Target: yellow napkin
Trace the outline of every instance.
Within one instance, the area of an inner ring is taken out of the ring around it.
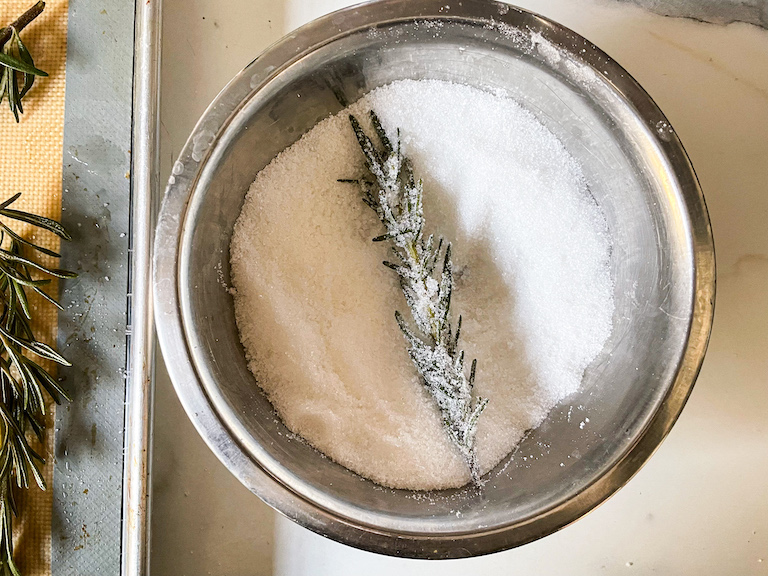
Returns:
[[[49,77],[36,79],[34,87],[23,101],[24,112],[18,125],[5,102],[0,107],[0,202],[19,191],[23,195],[12,207],[59,220],[61,213],[63,136],[68,0],[47,0],[44,12],[21,33],[21,38],[35,59],[35,65],[48,73]],[[44,493],[34,486],[20,497],[20,515],[14,529],[16,563],[24,576],[38,576],[51,574],[51,523],[52,493],[53,409],[52,405],[46,417],[47,432],[43,446],[34,446],[35,450],[46,458],[43,474],[49,489]],[[30,297],[35,323],[33,327],[38,339],[55,346],[57,326],[57,311],[53,306]],[[0,26],[6,26],[31,6],[33,0],[1,0],[0,5]],[[24,226],[14,223],[14,228],[27,237],[37,234],[36,242],[55,250],[59,248],[58,241],[50,234],[33,231],[31,226]],[[56,297],[57,287],[50,284],[49,293]]]

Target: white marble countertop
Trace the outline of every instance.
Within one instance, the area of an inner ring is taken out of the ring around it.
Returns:
[[[609,0],[524,0],[517,4],[558,21],[591,40],[624,66],[654,98],[678,132],[699,176],[711,215],[717,252],[718,286],[714,330],[703,369],[686,408],[666,441],[634,479],[598,509],[558,533],[517,549],[474,559],[430,562],[389,558],[363,552],[321,538],[280,517],[239,484],[208,450],[184,414],[162,366],[158,366],[154,454],[151,559],[153,575],[268,575],[291,576],[507,574],[668,574],[681,575],[721,574],[768,575],[768,206],[768,37],[766,0],[671,2],[636,0],[658,12],[692,17],[662,17],[628,2]],[[162,167],[165,175],[202,111],[225,83],[257,54],[288,31],[324,13],[353,3],[343,0],[164,0],[162,98]],[[698,20],[728,21],[735,18],[757,23],[710,24]]]

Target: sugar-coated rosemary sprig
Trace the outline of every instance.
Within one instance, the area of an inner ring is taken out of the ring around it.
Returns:
[[[29,51],[20,38],[18,33],[44,11],[45,3],[41,0],[33,5],[16,20],[7,27],[0,28],[0,104],[7,98],[11,112],[19,123],[19,115],[23,113],[22,100],[32,87],[36,76],[47,76],[47,73],[37,68]]]
[[[453,286],[451,246],[440,238],[436,244],[433,235],[424,238],[424,218],[422,202],[423,181],[415,179],[410,160],[402,154],[399,131],[394,146],[387,136],[376,114],[371,110],[370,116],[374,131],[381,145],[380,150],[365,132],[355,116],[350,115],[349,119],[365,159],[371,178],[343,179],[339,181],[358,183],[362,192],[362,199],[377,215],[386,229],[386,233],[376,237],[373,241],[391,241],[395,262],[383,262],[398,274],[403,292],[417,330],[412,330],[399,312],[395,312],[396,320],[408,343],[410,356],[427,389],[437,403],[447,432],[466,463],[473,482],[480,484],[480,473],[475,444],[478,420],[489,400],[482,398],[472,399],[477,361],[473,360],[468,378],[464,369],[464,351],[457,348],[461,329],[461,316],[453,332],[450,320],[450,305]],[[439,274],[434,270],[442,252],[442,268]]]
[[[9,221],[23,222],[52,233],[66,240],[71,239],[61,224],[48,218],[9,208],[21,195],[17,194],[0,203],[0,576],[20,576],[13,559],[13,518],[18,515],[13,490],[30,487],[30,475],[42,490],[46,487],[39,467],[45,460],[30,447],[27,436],[31,432],[42,442],[44,428],[45,404],[44,391],[57,403],[68,397],[59,384],[35,358],[41,358],[66,366],[70,363],[49,346],[37,340],[31,328],[32,311],[28,299],[28,291],[36,293],[60,309],[60,305],[42,289],[51,282],[50,277],[70,278],[76,275],[67,271],[43,266],[30,254],[36,252],[58,258],[60,254],[37,245],[21,236],[9,225]]]

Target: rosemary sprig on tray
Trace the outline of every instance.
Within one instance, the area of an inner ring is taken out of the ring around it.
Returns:
[[[8,26],[0,29],[0,104],[7,98],[11,112],[19,123],[19,115],[23,113],[22,100],[32,87],[36,76],[47,76],[47,73],[35,67],[33,59],[29,51],[20,38],[19,32],[41,14],[46,4],[41,0],[32,6],[16,20]]]
[[[43,266],[32,256],[24,253],[35,252],[56,258],[60,255],[24,238],[9,226],[8,220],[26,223],[54,234],[65,240],[71,239],[61,224],[48,218],[9,208],[21,195],[17,194],[0,204],[0,576],[20,575],[13,561],[13,517],[18,515],[13,490],[29,487],[31,477],[42,490],[46,487],[39,467],[45,461],[30,446],[27,436],[30,431],[42,441],[43,437],[45,409],[44,390],[57,403],[68,397],[57,381],[36,359],[42,359],[69,366],[69,362],[49,346],[37,340],[31,328],[32,313],[28,298],[28,291],[36,293],[60,309],[60,305],[50,296],[43,291],[43,287],[51,282],[51,277],[70,278],[76,275],[67,271]]]
[[[440,238],[435,245],[433,234],[425,239],[423,232],[422,181],[414,178],[411,162],[401,152],[399,133],[394,146],[387,136],[376,114],[371,110],[371,122],[382,149],[378,149],[352,114],[349,118],[372,178],[339,180],[356,183],[361,187],[363,201],[374,210],[386,229],[386,233],[377,237],[373,241],[391,241],[396,262],[383,262],[398,274],[403,292],[417,330],[412,330],[399,312],[395,312],[396,319],[409,345],[409,354],[425,385],[439,407],[446,430],[467,464],[473,482],[480,484],[480,473],[475,444],[478,420],[489,400],[482,398],[472,399],[472,390],[475,378],[477,361],[473,360],[468,378],[464,369],[464,352],[457,349],[461,328],[460,316],[454,333],[450,322],[449,311],[453,286],[451,245]],[[434,270],[442,252],[442,268],[439,274]]]

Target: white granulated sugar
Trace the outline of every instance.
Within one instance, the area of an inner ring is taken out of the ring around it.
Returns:
[[[399,126],[405,154],[413,160],[416,175],[423,178],[427,232],[442,234],[453,243],[455,280],[451,317],[463,316],[461,346],[479,362],[475,393],[491,400],[480,419],[477,446],[482,472],[488,471],[510,452],[528,429],[539,426],[552,407],[579,388],[584,370],[597,355],[610,334],[613,302],[608,266],[610,241],[602,211],[590,197],[579,166],[552,133],[514,101],[461,85],[435,81],[401,81],[373,91],[344,112],[324,120],[262,170],[249,191],[232,239],[231,260],[237,322],[251,369],[288,428],[340,464],[385,486],[415,489],[456,487],[470,480],[465,464],[445,433],[434,401],[423,389],[394,318],[395,309],[410,317],[395,274],[380,263],[388,257],[387,244],[370,242],[383,231],[379,220],[361,200],[357,186],[337,182],[337,178],[355,178],[364,174],[363,158],[346,115],[350,111],[362,119],[374,108],[392,137]]]
[[[598,80],[598,76],[592,67],[562,51],[562,49],[547,40],[538,32],[530,34],[530,41],[550,67],[557,68],[560,63],[566,70],[570,78],[580,83],[585,86],[594,86]],[[513,30],[519,30],[513,27]]]

